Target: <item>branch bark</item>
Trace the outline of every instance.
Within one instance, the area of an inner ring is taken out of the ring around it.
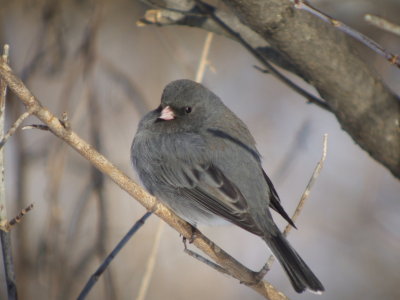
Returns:
[[[285,295],[268,282],[264,281],[257,281],[256,273],[248,269],[211,241],[199,231],[174,214],[174,213],[148,193],[117,168],[102,155],[70,129],[63,126],[59,119],[55,116],[36,99],[19,78],[15,75],[7,64],[1,62],[0,67],[0,77],[24,104],[26,109],[46,124],[53,134],[66,142],[75,150],[94,165],[98,169],[105,174],[120,187],[133,197],[137,199],[147,210],[151,211],[162,219],[187,239],[193,238],[193,244],[226,270],[229,275],[244,283],[267,299],[274,300],[283,300],[288,299]]]
[[[309,13],[294,9],[289,0],[251,0],[247,1],[235,0],[228,1],[224,1],[243,22],[263,37],[276,49],[290,59],[299,74],[314,86],[329,105],[344,130],[348,132],[353,139],[357,143],[375,159],[389,169],[396,177],[400,178],[400,100],[367,65],[350,46],[347,36]]]
[[[231,9],[233,14],[224,13],[217,9],[215,13],[234,30],[249,42],[255,49],[269,49],[266,44],[270,45],[275,50],[270,52],[275,63],[298,75],[315,87],[321,96],[329,105],[342,127],[353,139],[360,146],[398,178],[400,178],[400,100],[369,67],[357,54],[349,42],[349,37],[307,12],[294,9],[293,4],[288,0],[224,0]],[[197,10],[192,8],[187,16],[183,12],[163,10],[159,11],[159,16],[155,20],[157,24],[173,24],[194,26],[222,34],[227,34],[216,27],[209,18],[193,13]],[[166,0],[168,7],[179,7],[180,3],[184,3],[183,7],[191,7],[187,4],[195,2],[190,0]]]

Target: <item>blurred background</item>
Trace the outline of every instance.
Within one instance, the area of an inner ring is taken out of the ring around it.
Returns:
[[[334,116],[311,104],[268,74],[263,74],[253,67],[258,62],[237,43],[221,36],[214,36],[203,83],[217,94],[249,127],[264,158],[264,168],[270,176],[288,213],[292,214],[321,155],[323,133],[329,133],[327,160],[308,201],[289,240],[322,281],[327,291],[321,296],[308,293],[296,295],[278,263],[265,278],[292,299],[400,299],[398,285],[400,281],[400,183],[388,171],[369,157],[341,128]],[[0,2],[0,42],[10,44],[10,64],[39,100],[58,116],[67,111],[73,130],[92,144],[122,170],[137,180],[130,163],[130,145],[141,116],[158,105],[163,87],[173,79],[194,78],[207,32],[198,29],[178,27],[137,27],[136,23],[149,7],[138,1],[39,1],[4,1]],[[89,163],[49,132],[26,129],[13,136],[5,146],[6,156],[5,166],[8,217],[12,217],[29,204],[34,203],[35,207],[12,231],[13,252],[20,299],[74,299],[99,264],[135,221],[145,213],[145,209],[107,178],[92,169]],[[88,299],[136,299],[157,234],[160,235],[154,271],[150,280],[146,299],[263,299],[251,289],[195,260],[184,253],[181,237],[153,215],[115,259],[106,273],[92,290]],[[311,1],[320,9],[375,39],[393,53],[400,53],[400,37],[386,33],[365,23],[362,16],[366,13],[377,14],[394,22],[399,21],[400,0],[349,0],[331,1]],[[268,258],[270,252],[260,239],[234,226],[222,226],[216,228],[200,227],[201,231],[229,253],[251,269],[258,270]],[[400,71],[365,47],[355,44],[364,60],[378,72],[396,93],[400,93]],[[19,100],[9,93],[6,118],[8,128],[24,110]],[[0,271],[0,299],[6,299],[3,266]],[[31,117],[24,124],[39,124],[38,120]],[[282,229],[285,224],[279,216],[273,215]],[[299,78],[294,80],[305,87]]]

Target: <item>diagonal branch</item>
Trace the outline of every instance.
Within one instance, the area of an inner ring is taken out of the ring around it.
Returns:
[[[394,34],[398,36],[400,36],[400,25],[391,22],[381,17],[375,15],[367,14],[364,16],[364,20],[373,25],[381,29]]]
[[[33,203],[28,206],[20,211],[16,216],[9,221],[5,220],[1,220],[0,223],[0,230],[5,232],[9,232],[12,228],[12,227],[21,222],[22,218],[33,209],[34,205]]]
[[[324,134],[323,140],[323,144],[322,155],[320,160],[317,164],[308,183],[294,212],[291,219],[295,223],[301,212],[304,207],[306,201],[309,197],[311,189],[319,175],[321,171],[327,155],[328,134]],[[262,270],[269,270],[272,264],[275,260],[274,256],[271,255]],[[285,238],[293,228],[290,224],[287,224],[283,232]]]
[[[399,55],[395,55],[389,52],[375,41],[357,31],[338,20],[331,17],[323,13],[309,4],[305,1],[301,0],[294,0],[294,6],[295,8],[304,10],[310,13],[324,21],[332,25],[339,30],[354,38],[360,42],[380,55],[384,57],[392,64],[400,68],[400,59]]]
[[[190,238],[194,236],[193,244],[226,270],[229,275],[237,279],[268,299],[275,300],[289,299],[269,283],[265,281],[257,281],[256,273],[248,269],[215,244],[200,232],[196,229],[194,233],[192,226],[174,214],[174,213],[148,193],[135,182],[117,168],[102,155],[70,129],[65,128],[58,118],[55,116],[36,99],[19,78],[15,75],[7,64],[3,63],[0,66],[0,76],[8,86],[11,91],[13,91],[24,104],[26,109],[48,126],[52,133],[68,144],[75,150],[118,185],[141,203],[145,208],[158,216],[180,233],[183,237]]]

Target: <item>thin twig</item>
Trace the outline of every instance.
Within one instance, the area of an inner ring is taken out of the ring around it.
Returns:
[[[400,55],[395,55],[389,52],[379,44],[370,38],[343,23],[342,22],[327,15],[315,8],[305,1],[301,0],[293,0],[295,8],[304,10],[310,13],[324,21],[334,26],[334,27],[352,37],[365,45],[377,53],[382,56],[392,64],[400,68]]]
[[[184,239],[184,252],[190,256],[205,264],[219,272],[223,274],[229,274],[225,269],[211,261],[204,257],[193,251],[188,249],[186,243],[186,239]]]
[[[146,299],[146,297],[148,289],[154,270],[157,255],[158,251],[164,226],[165,223],[160,220],[154,240],[153,246],[146,264],[146,270],[144,274],[136,300],[142,300]]]
[[[30,124],[32,125],[27,125],[22,127],[21,129],[23,130],[36,129],[46,131],[50,131],[50,129],[47,125],[39,124]]]
[[[84,300],[94,285],[105,270],[114,258],[125,245],[129,240],[141,226],[143,226],[146,220],[152,213],[148,211],[138,220],[116,246],[90,278],[82,290],[77,299],[78,300]]]
[[[19,214],[8,222],[10,228],[15,225],[21,222],[22,218],[33,209],[34,205],[33,203],[21,210]]]
[[[21,130],[37,129],[39,130],[48,131],[52,130],[46,125],[42,124],[30,124],[32,125],[27,125],[22,127]],[[64,112],[62,115],[61,119],[59,119],[60,123],[68,130],[70,129],[70,125],[68,117],[66,113]],[[25,114],[28,113],[28,116],[32,114],[32,112],[25,112],[21,117]],[[22,119],[21,123],[23,121]],[[13,131],[12,135],[14,133]],[[25,116],[24,119],[26,118]],[[15,125],[14,123],[14,125],[13,128]],[[20,125],[19,123],[18,126]],[[57,152],[59,151],[54,151]]]
[[[375,15],[367,14],[364,16],[364,20],[373,25],[381,29],[386,31],[397,35],[400,36],[400,25],[398,24],[393,23],[381,17]]]
[[[17,300],[17,289],[15,280],[14,265],[12,257],[11,237],[9,232],[1,230],[0,233],[1,248],[6,282],[8,299],[13,300]],[[6,202],[4,162],[4,150],[2,147],[0,150],[0,224],[8,224],[7,217]],[[0,140],[4,139],[5,111],[7,88],[7,82],[2,78],[0,78]],[[1,64],[7,64],[9,53],[9,46],[5,44],[0,61]]]
[[[17,216],[16,216],[12,219],[9,221],[4,221],[3,219],[1,224],[0,222],[0,230],[7,232],[11,231],[11,227],[21,222],[22,218],[30,211],[32,210],[34,205],[32,204],[29,205],[29,206],[19,212]]]
[[[311,189],[319,175],[321,171],[327,155],[327,150],[328,134],[324,134],[323,139],[323,145],[322,156],[319,162],[318,162],[306,187],[291,219],[295,223],[301,212],[304,206],[306,201],[309,197]],[[269,270],[275,259],[271,254],[267,262],[261,270],[260,274]],[[288,235],[293,227],[289,224],[287,224],[283,232],[284,236]],[[261,279],[263,276],[260,275]]]
[[[297,222],[296,221],[300,214],[305,204],[305,202],[309,197],[311,189],[319,176],[321,171],[327,155],[328,139],[328,134],[324,134],[323,139],[323,148],[322,155],[320,160],[317,164],[310,179],[295,211],[292,217],[293,222]],[[292,227],[289,223],[285,228],[284,232],[283,233],[286,237],[288,233],[289,233]]]
[[[18,128],[26,118],[30,116],[32,114],[28,111],[20,115],[20,117],[15,121],[13,125],[4,136],[2,140],[0,142],[0,149],[1,149],[10,137],[15,133]]]
[[[208,55],[213,37],[213,33],[212,32],[208,32],[205,40],[198,68],[195,79],[195,81],[201,83],[203,80],[204,75],[206,66],[208,65]]]

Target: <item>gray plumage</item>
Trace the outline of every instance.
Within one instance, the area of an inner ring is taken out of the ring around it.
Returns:
[[[198,224],[211,224],[224,220],[232,223],[264,239],[287,273],[295,290],[302,293],[306,288],[316,292],[322,292],[324,287],[296,252],[289,244],[274,222],[268,207],[277,211],[290,223],[294,225],[282,207],[278,196],[270,180],[262,169],[260,155],[256,149],[255,142],[246,125],[213,93],[202,85],[189,80],[176,80],[167,85],[162,95],[160,106],[143,117],[140,123],[131,148],[132,163],[146,189],[167,205],[178,215],[194,226]]]

